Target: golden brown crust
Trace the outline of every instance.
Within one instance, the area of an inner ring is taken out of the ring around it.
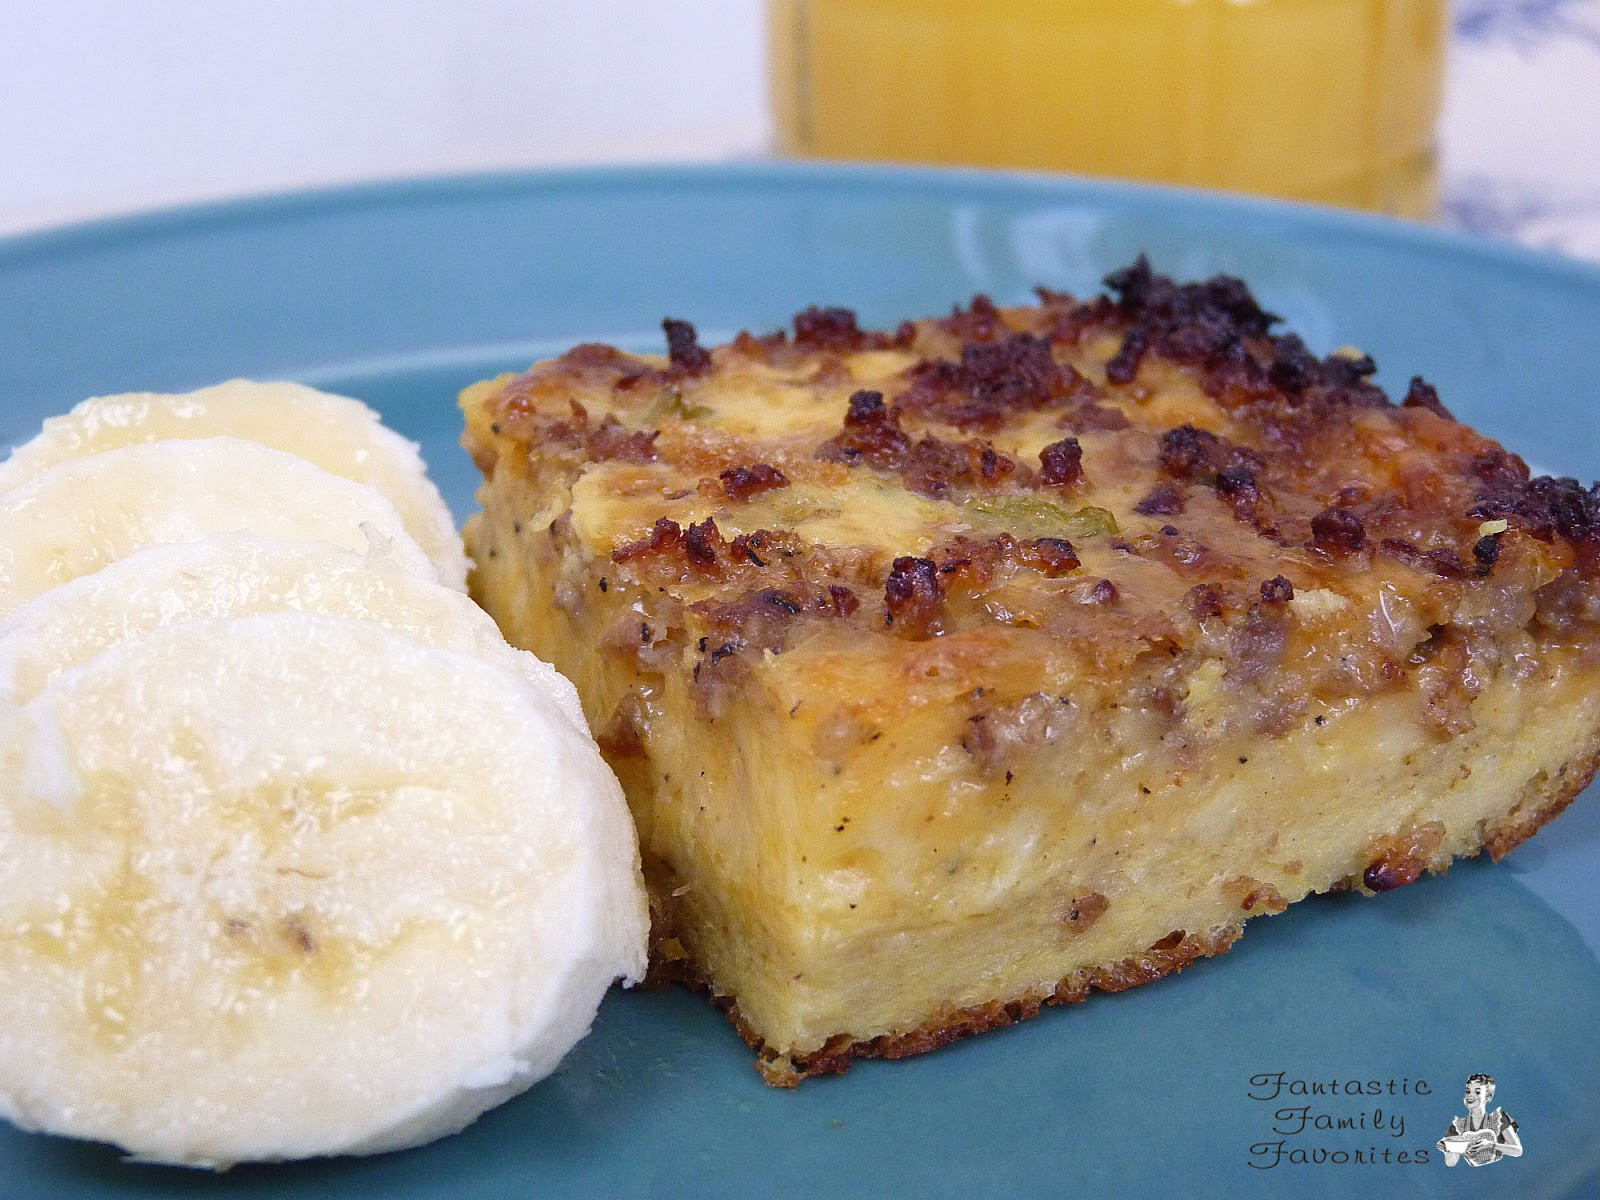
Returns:
[[[802,1079],[825,1074],[844,1074],[855,1059],[898,1059],[931,1051],[963,1038],[997,1029],[1036,1016],[1044,1005],[1083,1002],[1093,990],[1114,993],[1140,986],[1181,970],[1203,957],[1225,954],[1241,934],[1238,926],[1203,934],[1175,931],[1143,953],[1109,965],[1076,971],[1047,992],[1037,990],[1006,1001],[995,1001],[934,1015],[923,1027],[903,1034],[883,1035],[859,1042],[841,1034],[817,1051],[793,1057],[768,1048],[740,1017],[736,1003],[729,998],[715,998],[759,1057],[755,1066],[769,1085],[794,1088]]]
[[[1496,863],[1561,814],[1594,779],[1600,768],[1600,737],[1568,763],[1560,767],[1553,776],[1537,777],[1528,783],[1518,801],[1505,818],[1486,826],[1481,841]]]
[[[661,901],[658,888],[652,888],[652,948],[647,986],[683,985],[710,994],[758,1055],[755,1066],[769,1085],[795,1088],[803,1079],[826,1074],[844,1074],[855,1059],[908,1057],[1036,1016],[1044,1005],[1083,1002],[1093,990],[1113,993],[1150,983],[1204,958],[1227,953],[1243,931],[1237,926],[1202,935],[1177,930],[1149,948],[1146,954],[1075,972],[1053,988],[937,1014],[915,1031],[860,1040],[840,1035],[815,1052],[790,1056],[766,1045],[742,1018],[735,998],[716,995],[702,968],[684,955],[672,926],[670,908]],[[1497,862],[1559,815],[1591,783],[1600,767],[1599,735],[1578,758],[1551,775],[1532,779],[1509,814],[1483,828],[1480,846]],[[1424,825],[1376,840],[1374,861],[1365,874],[1342,880],[1328,891],[1362,890],[1372,895],[1414,882],[1429,870],[1444,874],[1450,863],[1428,859],[1438,846],[1438,830]],[[1276,888],[1244,876],[1228,882],[1225,890],[1238,896],[1242,913],[1278,913],[1288,907]],[[1417,866],[1383,888],[1369,886],[1374,867],[1390,873],[1399,859]],[[1071,905],[1074,920],[1082,909],[1090,925],[1104,910],[1105,898],[1093,893]]]
[[[1512,808],[1500,819],[1485,823],[1479,832],[1476,845],[1461,852],[1467,858],[1487,850],[1496,863],[1560,815],[1593,781],[1600,768],[1600,733],[1553,773],[1542,772],[1527,782]],[[1453,857],[1436,854],[1443,827],[1430,824],[1411,828],[1374,840],[1373,857],[1363,872],[1337,882],[1329,891],[1359,890],[1376,895],[1414,882],[1427,873],[1446,873]]]
[[[801,1080],[820,1075],[845,1073],[855,1059],[908,1057],[1036,1016],[1044,1005],[1083,1002],[1093,990],[1113,993],[1150,983],[1193,964],[1197,959],[1225,954],[1243,932],[1238,926],[1205,935],[1176,931],[1143,955],[1073,973],[1048,993],[1038,992],[939,1014],[918,1030],[855,1042],[842,1034],[814,1053],[787,1056],[768,1047],[743,1021],[733,998],[713,997],[758,1056],[755,1066],[769,1085],[795,1087]],[[1555,818],[1586,788],[1600,769],[1600,742],[1598,738],[1582,759],[1559,771],[1554,778],[1531,780],[1520,801],[1505,818],[1485,828],[1482,845],[1497,862]],[[709,982],[684,960],[668,963],[653,955],[650,983],[677,982],[709,992]],[[1288,906],[1271,886],[1243,879],[1241,908],[1280,913]],[[1422,874],[1421,867],[1404,881],[1412,882]],[[1399,838],[1411,845],[1416,839]]]

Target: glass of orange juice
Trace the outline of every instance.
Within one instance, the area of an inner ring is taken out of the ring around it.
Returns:
[[[1436,206],[1435,126],[1440,108],[1449,0],[769,0],[773,91],[781,149],[802,156],[1045,169],[1253,192],[1425,219]]]

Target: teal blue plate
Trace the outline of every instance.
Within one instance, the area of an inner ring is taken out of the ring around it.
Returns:
[[[460,1135],[414,1152],[207,1174],[126,1164],[111,1150],[0,1129],[0,1197],[11,1200],[100,1196],[481,1197],[1600,1196],[1600,811],[1586,799],[1500,866],[1475,861],[1377,900],[1326,896],[1252,925],[1235,951],[1155,986],[1101,998],[910,1061],[871,1064],[782,1093],[763,1086],[734,1030],[701,999],[679,990],[612,995],[591,1034],[553,1077]],[[870,324],[942,310],[980,290],[1014,303],[1038,283],[1082,293],[1143,250],[1170,275],[1240,274],[1320,352],[1351,343],[1372,352],[1390,389],[1423,373],[1457,412],[1555,474],[1600,474],[1600,270],[1398,223],[1256,201],[1065,180],[972,173],[754,165],[747,167],[522,174],[364,188],[183,210],[0,242],[0,443],[29,436],[43,417],[96,392],[184,389],[234,375],[296,378],[365,398],[422,445],[458,516],[471,511],[475,471],[457,446],[459,388],[584,339],[658,349],[663,315],[692,319],[707,339],[774,327],[811,302],[854,306]],[[1497,1077],[1496,1104],[1517,1117],[1526,1154],[1484,1168],[1446,1167],[1436,1149],[1474,1071]]]

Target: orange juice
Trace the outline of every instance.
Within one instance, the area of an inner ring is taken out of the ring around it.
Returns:
[[[809,156],[1046,169],[1255,192],[1418,217],[1431,215],[1437,198],[1434,134],[1442,87],[1449,0],[769,0],[773,89],[781,148]]]

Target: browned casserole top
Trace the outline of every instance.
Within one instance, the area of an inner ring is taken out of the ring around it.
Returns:
[[[510,452],[542,488],[568,489],[571,506],[557,517],[588,549],[598,586],[646,593],[657,625],[640,633],[646,645],[686,638],[708,682],[765,652],[784,653],[820,637],[868,666],[905,655],[908,643],[943,643],[956,657],[1007,657],[1106,682],[1141,674],[1145,705],[1180,704],[1176,681],[1214,659],[1233,689],[1259,689],[1268,727],[1326,703],[1409,682],[1419,684],[1441,734],[1468,720],[1464,709],[1486,672],[1535,669],[1551,646],[1584,646],[1600,616],[1600,486],[1531,475],[1521,459],[1454,419],[1431,386],[1417,378],[1397,404],[1372,382],[1373,361],[1352,351],[1318,359],[1234,278],[1180,285],[1152,273],[1144,259],[1106,279],[1110,294],[1085,301],[1041,288],[1038,306],[999,309],[982,295],[947,317],[865,331],[847,309],[807,309],[784,331],[706,349],[686,322],[667,320],[668,357],[640,356],[593,344],[467,392],[468,448],[487,471]]]

